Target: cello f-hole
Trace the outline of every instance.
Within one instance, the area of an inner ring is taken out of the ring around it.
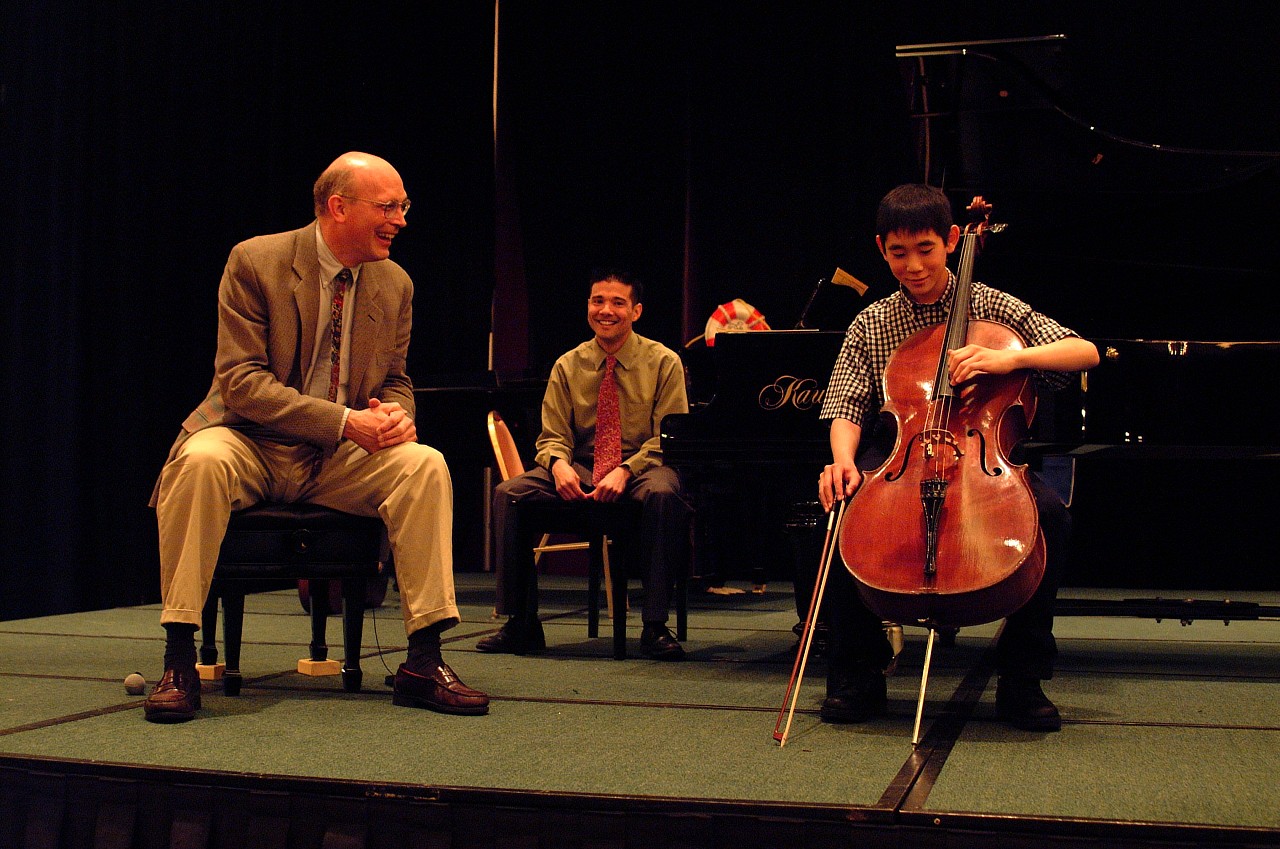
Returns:
[[[885,478],[885,482],[894,482],[901,478],[905,473],[910,464],[911,454],[915,443],[918,439],[923,441],[923,432],[911,438],[908,443],[903,459],[898,468],[894,471],[886,473]]]
[[[980,443],[980,466],[983,473],[990,477],[998,477],[1004,473],[1003,468],[997,467],[993,469],[987,465],[987,442],[985,436],[981,430],[971,428],[965,433],[968,437],[972,438],[976,437]]]

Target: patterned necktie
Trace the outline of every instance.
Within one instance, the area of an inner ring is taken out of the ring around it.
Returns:
[[[598,398],[597,409],[592,484],[597,486],[604,477],[621,463],[621,444],[620,419],[617,388],[615,378],[616,357],[609,355],[605,362],[605,373],[601,381]]]
[[[334,294],[331,306],[331,344],[330,359],[331,365],[329,386],[327,399],[336,403],[340,377],[343,313],[344,299],[347,287],[352,283],[352,275],[349,269],[344,268],[334,279]]]

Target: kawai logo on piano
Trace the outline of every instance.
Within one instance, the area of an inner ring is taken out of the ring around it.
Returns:
[[[762,388],[758,396],[758,403],[762,409],[770,411],[778,410],[788,405],[800,410],[807,410],[820,407],[825,395],[826,387],[821,385],[814,378],[802,378],[789,375],[784,375],[777,378],[773,383]]]

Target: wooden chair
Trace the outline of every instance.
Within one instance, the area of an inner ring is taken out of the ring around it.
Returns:
[[[625,562],[611,563],[610,551],[616,546],[619,552],[635,551],[640,524],[641,504],[627,499],[611,503],[590,501],[584,502],[539,501],[520,505],[521,519],[533,522],[544,532],[540,542],[534,549],[536,564],[544,552],[587,549],[591,552],[588,573],[588,637],[597,637],[599,633],[599,598],[600,578],[604,577],[607,609],[613,621],[613,654],[616,659],[626,659],[627,572]],[[488,416],[488,429],[499,471],[504,481],[524,472],[524,467],[510,432],[499,413],[491,410]],[[677,640],[687,640],[687,576],[682,573],[676,579]],[[549,543],[550,533],[568,533],[584,537],[584,541],[554,544]]]
[[[221,549],[212,585],[203,612],[199,670],[202,679],[224,678],[224,693],[235,697],[241,689],[240,655],[245,593],[255,585],[272,581],[291,586],[301,579],[308,580],[311,588],[311,655],[298,661],[298,672],[311,675],[341,674],[346,691],[360,691],[362,674],[360,664],[364,611],[369,580],[389,572],[389,550],[385,527],[378,517],[362,517],[306,503],[263,503],[233,513]],[[342,581],[344,662],[329,659],[326,638],[330,580]],[[219,663],[216,642],[217,610],[220,599],[223,611],[225,663]]]
[[[505,422],[497,411],[490,411],[487,416],[487,428],[501,480],[504,481],[523,473],[525,469],[513,437]],[[534,562],[536,567],[544,553],[590,550],[591,542],[584,540],[561,543],[550,543],[551,533],[545,532],[534,549]],[[600,556],[606,594],[606,607],[608,615],[612,617],[614,595],[611,566],[609,557],[612,540],[604,536]],[[589,613],[589,635],[595,637],[598,632],[598,615],[596,600],[593,596]]]

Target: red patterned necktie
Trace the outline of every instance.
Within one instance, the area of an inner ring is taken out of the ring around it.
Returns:
[[[609,355],[605,362],[605,372],[600,385],[597,408],[592,484],[597,486],[604,477],[621,463],[621,439],[618,397],[615,377],[616,357]]]
[[[336,402],[340,376],[343,312],[344,299],[347,287],[352,284],[352,275],[349,269],[344,268],[334,279],[334,294],[331,306],[331,344],[330,359],[331,365],[329,386],[327,398],[332,402]]]

